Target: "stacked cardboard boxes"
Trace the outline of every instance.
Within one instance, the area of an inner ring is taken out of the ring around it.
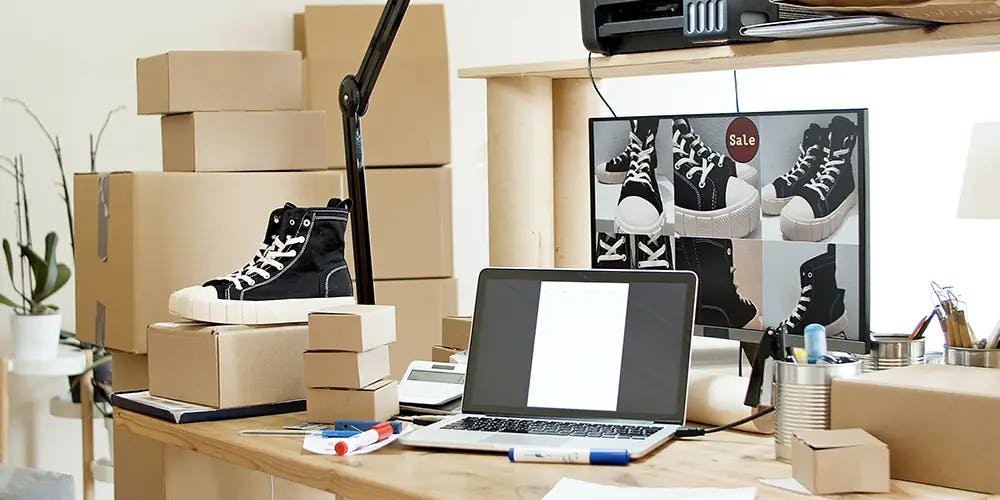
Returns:
[[[391,376],[399,380],[412,360],[429,360],[440,333],[440,317],[457,312],[456,284],[453,278],[451,192],[450,145],[449,73],[443,5],[410,5],[378,81],[368,113],[363,118],[364,146],[373,267],[377,303],[396,306],[398,340],[390,348]],[[344,169],[344,151],[338,92],[342,78],[358,69],[383,7],[376,5],[335,5],[331,6],[307,6],[304,13],[294,16],[294,45],[303,55],[304,102],[307,108],[326,111],[330,117],[325,144],[331,168]]]
[[[452,355],[468,351],[471,345],[471,336],[472,318],[467,316],[446,316],[442,319],[441,336],[440,345],[434,345],[432,352],[432,361],[437,362],[449,362]]]
[[[399,413],[397,382],[386,378],[390,372],[389,347],[396,339],[396,321],[394,307],[388,306],[355,305],[310,314],[308,329],[308,350],[304,355],[304,377],[307,388],[307,417],[310,422],[332,422],[339,419],[386,420]]]

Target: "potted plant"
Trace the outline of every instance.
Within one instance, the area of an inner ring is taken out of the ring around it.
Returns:
[[[16,301],[0,294],[0,304],[11,307],[15,313],[11,318],[13,352],[14,358],[39,360],[52,359],[57,356],[62,321],[62,317],[56,306],[45,302],[67,283],[71,274],[69,267],[57,261],[56,254],[56,245],[59,239],[54,231],[46,235],[44,255],[40,255],[31,248],[30,242],[17,244],[20,250],[18,262],[21,279],[20,288],[15,273],[13,250],[10,243],[5,237],[2,242],[7,271],[19,300]],[[24,276],[29,276],[28,281],[24,280]]]

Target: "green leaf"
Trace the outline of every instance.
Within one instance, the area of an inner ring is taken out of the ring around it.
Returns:
[[[58,240],[58,235],[54,232],[49,232],[45,238],[45,261],[50,264],[56,260],[55,257],[56,247]]]
[[[35,279],[35,290],[31,292],[31,298],[33,302],[37,302],[36,296],[44,295],[43,292],[52,286],[48,280],[49,267],[45,261],[30,247],[23,245],[19,245],[21,249],[21,255],[27,257],[33,274]],[[52,281],[54,282],[56,276],[52,275]]]
[[[49,293],[33,298],[37,303],[45,300],[63,287],[68,281],[71,275],[71,271],[67,265],[59,263],[61,264],[57,264],[56,273],[56,279],[52,289]],[[53,306],[47,306],[51,308],[58,309]]]
[[[20,307],[20,306],[1,294],[0,295],[0,304],[8,306],[16,309]]]
[[[4,238],[2,244],[6,262],[7,269],[13,283],[14,280],[13,267],[13,261],[11,249],[8,239]]]

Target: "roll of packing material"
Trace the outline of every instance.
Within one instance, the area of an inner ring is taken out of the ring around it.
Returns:
[[[689,373],[688,385],[687,414],[687,421],[715,426],[724,425],[745,418],[758,411],[743,405],[750,378],[693,369]],[[775,429],[775,414],[771,413],[735,428],[741,431],[764,434],[773,434]]]

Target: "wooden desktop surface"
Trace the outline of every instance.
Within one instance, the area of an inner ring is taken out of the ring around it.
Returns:
[[[506,498],[540,499],[563,477],[608,484],[654,487],[708,487],[731,488],[754,486],[758,488],[758,498],[804,498],[800,495],[758,483],[758,479],[790,477],[791,466],[773,460],[773,437],[735,432],[724,432],[693,440],[671,442],[656,452],[625,467],[510,463],[503,454],[434,451],[404,447],[397,442],[372,454],[350,457],[333,457],[308,454],[301,449],[302,437],[243,437],[238,432],[247,429],[274,429],[305,421],[304,413],[215,422],[177,425],[116,408],[115,426],[169,445],[197,452],[237,465],[356,500],[371,498],[392,499],[454,498],[459,499],[484,498],[495,500]],[[976,494],[893,480],[891,495],[857,495],[856,498],[985,498]]]

